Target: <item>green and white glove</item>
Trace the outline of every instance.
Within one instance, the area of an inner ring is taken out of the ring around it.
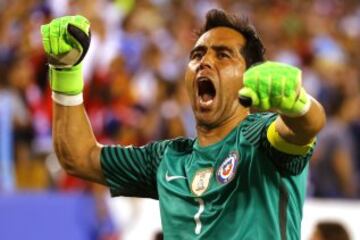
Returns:
[[[50,67],[50,80],[51,89],[56,93],[67,95],[76,95],[81,94],[84,86],[82,72],[82,61],[85,56],[90,44],[90,23],[85,17],[76,15],[78,16],[67,16],[58,18],[53,20],[48,24],[41,26],[41,31],[43,46],[46,53],[47,54]]]
[[[274,110],[284,115],[291,117],[298,117],[303,115],[310,109],[311,99],[304,89],[301,85],[301,70],[295,67],[286,64],[269,61],[252,67],[245,72],[244,77],[244,87],[239,92],[239,99],[242,104],[247,107],[250,105],[261,111]]]

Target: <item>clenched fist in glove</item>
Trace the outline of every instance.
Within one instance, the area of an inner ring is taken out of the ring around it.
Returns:
[[[48,24],[41,26],[41,32],[43,45],[46,53],[47,54],[50,67],[50,75],[51,87],[54,92],[66,95],[76,95],[81,93],[83,89],[82,68],[82,61],[90,45],[90,23],[84,16],[65,16],[53,20]]]
[[[291,117],[296,117],[304,115],[309,110],[311,103],[310,97],[301,85],[301,70],[295,67],[286,64],[269,61],[259,65],[257,65],[247,70],[244,75],[244,87],[239,92],[240,102],[246,105],[250,105],[262,111],[272,109],[284,115]]]

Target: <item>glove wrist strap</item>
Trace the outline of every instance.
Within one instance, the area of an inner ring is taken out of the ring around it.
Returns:
[[[82,64],[79,64],[71,68],[65,69],[57,69],[53,66],[50,65],[50,83],[52,90],[59,93],[63,93],[67,95],[76,95],[82,92],[84,84],[83,81],[82,68]]]
[[[74,106],[81,105],[83,102],[83,95],[84,94],[80,93],[76,95],[65,95],[60,93],[52,92],[52,97],[53,101],[63,106]]]

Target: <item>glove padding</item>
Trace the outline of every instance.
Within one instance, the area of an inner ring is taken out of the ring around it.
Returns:
[[[41,27],[42,40],[45,51],[49,58],[49,64],[56,68],[70,68],[80,63],[85,56],[90,44],[90,23],[84,16],[65,16],[52,20],[49,24],[43,25]]]
[[[53,91],[63,93],[69,95],[75,95],[83,91],[82,67],[81,63],[87,52],[90,44],[91,35],[90,34],[90,23],[85,17],[76,15],[78,16],[67,16],[58,18],[53,20],[48,24],[41,26],[41,32],[44,49],[48,57],[50,68],[50,73],[51,87]]]
[[[252,67],[245,72],[244,77],[244,87],[239,92],[239,98],[243,100],[247,99],[251,100],[251,105],[261,111],[266,111],[272,109],[284,115],[292,117],[296,117],[304,115],[309,109],[311,104],[311,100],[309,96],[301,85],[301,70],[295,67],[286,64],[269,61],[259,65]]]

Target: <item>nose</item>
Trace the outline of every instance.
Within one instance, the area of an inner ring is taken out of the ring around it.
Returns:
[[[205,53],[207,54],[204,54],[199,63],[199,65],[197,71],[203,70],[206,69],[211,69],[213,66],[213,60],[210,53]]]

